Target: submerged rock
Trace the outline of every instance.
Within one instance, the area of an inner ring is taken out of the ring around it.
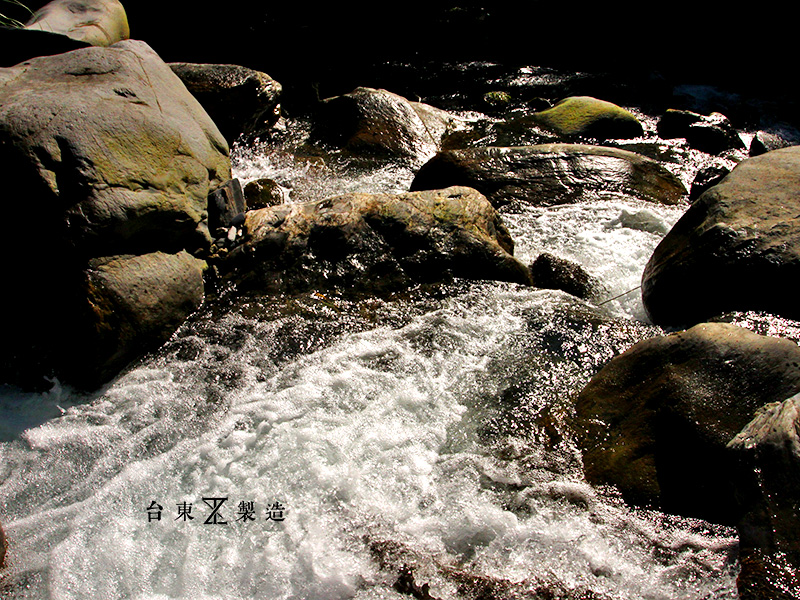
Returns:
[[[122,3],[117,0],[53,0],[38,10],[24,26],[28,29],[56,33],[96,46],[108,46],[120,41],[128,39],[130,33],[126,13]]]
[[[788,340],[764,336],[730,324],[704,323],[682,332],[643,341],[613,359],[597,373],[577,397],[574,430],[583,453],[585,474],[590,483],[617,485],[627,502],[731,525],[739,523],[748,508],[739,493],[742,466],[727,445],[749,423],[764,404],[782,400],[800,391],[800,347]]]
[[[453,185],[461,185],[475,188],[485,195],[496,208],[513,201],[520,201],[539,206],[571,203],[608,195],[628,195],[665,204],[676,204],[685,196],[686,190],[680,179],[656,161],[635,153],[615,148],[576,144],[545,144],[533,146],[473,148],[440,152],[420,169],[411,185],[412,190],[436,189]]]
[[[446,111],[418,102],[412,102],[386,90],[360,87],[348,94],[324,100],[319,107],[314,130],[315,137],[323,142],[358,153],[406,159],[421,163],[431,157],[440,149],[444,137],[455,129],[458,123],[457,119]]]
[[[265,73],[237,65],[181,63],[169,63],[172,69],[209,114],[224,136],[231,143],[243,134],[256,135],[267,130],[275,124],[280,116],[280,98],[283,86]]]
[[[223,266],[228,278],[244,289],[259,289],[269,291],[298,291],[335,288],[374,293],[397,290],[412,284],[445,281],[452,277],[501,280],[530,284],[530,274],[527,268],[512,256],[513,243],[499,216],[483,196],[469,188],[452,187],[444,190],[401,194],[349,194],[314,202],[290,204],[247,212],[245,224],[246,238],[244,244],[237,248]]]
[[[586,96],[567,97],[549,109],[532,114],[529,118],[532,122],[561,135],[570,137],[576,136],[600,139],[626,139],[642,136],[644,132],[642,125],[633,114],[613,103]]]
[[[708,190],[696,200],[656,248],[643,273],[642,294],[645,307],[654,323],[677,327],[693,324],[732,310],[749,310],[762,311],[794,319],[800,318],[800,305],[796,301],[796,282],[800,274],[800,147],[791,147],[742,161],[722,182]]]

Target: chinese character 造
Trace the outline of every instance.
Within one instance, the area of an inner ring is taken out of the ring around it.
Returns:
[[[195,518],[191,516],[192,504],[190,503],[185,502],[177,504],[178,510],[178,517],[174,520],[182,519],[183,521],[192,520]]]
[[[221,519],[225,518],[218,512],[222,505],[229,498],[225,497],[226,498],[203,498],[203,502],[210,507],[212,511],[208,518],[204,522],[204,524],[228,524],[228,522]]]
[[[254,502],[250,501],[249,502],[241,501],[238,506],[238,510],[237,515],[239,515],[236,520],[245,522],[249,520],[255,521],[255,513]]]
[[[153,500],[150,505],[147,509],[148,515],[148,522],[156,520],[161,521],[161,511],[163,511],[163,506],[159,505]]]
[[[281,521],[285,520],[284,512],[286,508],[279,502],[274,502],[271,507],[267,511],[266,520]]]

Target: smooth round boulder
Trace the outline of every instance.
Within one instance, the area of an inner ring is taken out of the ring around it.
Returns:
[[[800,319],[800,305],[796,300],[796,282],[800,276],[800,147],[790,147],[745,160],[738,164],[727,177],[701,195],[678,221],[655,249],[644,271],[642,279],[642,295],[645,308],[654,323],[671,327],[684,327],[730,311],[762,311],[793,319]]]
[[[0,165],[15,176],[5,183],[9,197],[29,199],[27,204],[12,204],[5,214],[12,224],[29,221],[33,205],[37,222],[50,221],[57,230],[50,234],[86,257],[195,247],[201,242],[196,229],[206,217],[207,194],[231,179],[228,146],[215,124],[170,68],[144,42],[128,40],[107,48],[91,47],[53,56],[37,58],[0,72]]]
[[[53,0],[38,10],[24,26],[28,29],[57,33],[96,46],[107,46],[129,38],[130,34],[126,12],[120,0]]]
[[[746,329],[725,323],[702,323],[686,331],[645,340],[608,362],[578,394],[575,405],[576,415],[574,430],[583,455],[585,476],[593,484],[614,484],[628,503],[735,526],[747,510],[737,490],[741,489],[741,465],[727,446],[766,403],[782,401],[800,391],[800,346],[789,340],[759,335]]]
[[[456,277],[499,280],[531,284],[529,269],[513,257],[513,242],[499,216],[486,199],[472,188],[454,187],[442,190],[396,194],[348,194],[314,202],[288,204],[247,212],[245,223],[245,240],[221,267],[227,273],[226,278],[243,289],[276,292],[292,292],[332,288],[369,293],[393,292],[417,283],[441,282]]]
[[[387,90],[360,87],[349,93],[324,100],[318,108],[314,126],[314,137],[323,142],[355,153],[404,159],[420,164],[432,156],[440,149],[444,137],[458,126],[457,119],[445,111],[419,102],[412,102]]]
[[[549,109],[532,114],[529,119],[536,124],[563,136],[572,137],[576,136],[599,139],[625,139],[638,137],[644,134],[643,127],[638,119],[629,111],[613,103],[587,96],[576,96],[563,99]]]
[[[621,149],[581,144],[545,144],[533,146],[491,147],[441,151],[419,170],[412,183],[411,190],[437,189],[454,185],[473,187],[485,195],[496,208],[517,201],[539,206],[565,204],[622,195],[670,205],[680,202],[687,192],[680,179],[656,161],[635,153]]]

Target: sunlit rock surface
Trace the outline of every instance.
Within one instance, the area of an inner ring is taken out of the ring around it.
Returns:
[[[501,206],[513,201],[520,201],[542,206],[569,203],[594,198],[628,195],[666,204],[677,204],[686,194],[685,187],[678,178],[658,162],[629,151],[606,147],[575,144],[546,144],[526,147],[493,147],[443,151],[426,163],[418,172],[412,184],[412,190],[434,189],[451,185],[463,185],[473,187],[487,196],[494,206]]]
[[[491,279],[530,284],[528,268],[513,257],[513,242],[498,214],[481,194],[469,188],[453,187],[442,190],[396,194],[349,194],[309,203],[291,204],[247,212],[245,224],[245,241],[223,266],[228,279],[244,286],[269,291],[290,291],[337,288],[378,292],[395,290],[417,283],[445,281],[454,276],[472,279]]]
[[[800,147],[790,147],[742,161],[722,182],[706,191],[686,212],[655,250],[644,271],[642,279],[642,294],[645,306],[652,320],[660,325],[677,326],[691,325],[730,310],[758,310],[796,319],[800,314],[800,306],[796,300],[796,283],[800,275]]]

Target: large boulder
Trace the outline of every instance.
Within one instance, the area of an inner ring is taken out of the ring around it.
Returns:
[[[195,281],[199,265],[183,259],[176,268],[159,261],[160,268],[147,267],[148,290],[163,300],[137,325],[129,325],[130,334],[108,335],[104,340],[120,344],[115,350],[105,343],[105,357],[74,340],[93,339],[96,323],[86,316],[94,302],[86,274],[106,272],[92,262],[114,256],[177,255],[183,250],[201,252],[211,246],[207,223],[209,192],[231,179],[227,144],[210,118],[169,67],[143,42],[127,40],[106,48],[91,47],[49,57],[40,57],[0,71],[0,167],[5,175],[6,249],[0,260],[8,293],[0,301],[0,323],[3,339],[1,379],[31,384],[53,374],[64,382],[94,385],[176,326],[199,301],[194,287],[190,300],[166,300],[175,293],[174,278],[187,277]],[[133,286],[138,276],[125,276],[108,289],[116,298],[125,286]],[[148,322],[167,323],[156,335]],[[139,294],[135,285],[128,294]]]
[[[682,332],[645,340],[608,362],[577,396],[575,429],[578,443],[582,450],[586,477],[591,483],[616,485],[628,502],[674,513],[733,525],[740,522],[751,504],[741,493],[743,484],[741,462],[727,446],[766,403],[782,401],[800,391],[800,348],[793,341],[764,336],[730,324],[704,323]]]
[[[437,191],[399,194],[349,194],[314,202],[289,204],[247,212],[245,224],[246,241],[233,252],[224,267],[228,278],[244,289],[290,292],[334,288],[373,293],[396,291],[412,284],[445,281],[452,277],[501,280],[530,284],[530,274],[527,268],[512,256],[513,243],[498,214],[481,194],[469,188],[455,187]]]
[[[412,190],[436,189],[453,185],[468,186],[480,190],[496,208],[516,200],[541,206],[571,203],[597,198],[622,194],[665,204],[676,204],[686,195],[686,189],[680,179],[656,161],[632,152],[614,148],[577,144],[545,144],[536,146],[496,147],[450,150],[438,153],[419,170],[411,186]]]
[[[38,10],[24,26],[28,29],[57,33],[96,46],[108,46],[120,41],[128,39],[130,34],[126,12],[120,0],[53,0]]]
[[[419,102],[412,102],[398,95],[382,89],[360,87],[349,93],[324,100],[318,108],[314,132],[320,141],[357,153],[405,159],[420,164],[435,154],[441,148],[442,140],[458,126],[457,119],[445,111]]]
[[[37,221],[51,221],[57,241],[91,257],[164,249],[196,248],[203,240],[201,223],[206,217],[207,193],[231,178],[228,146],[211,119],[167,65],[143,42],[128,40],[107,48],[92,47],[54,56],[38,58],[0,71],[0,163],[5,172],[15,174],[5,182],[9,197],[29,199],[6,207],[8,223],[27,223],[35,206]]]
[[[280,117],[280,97],[283,86],[265,73],[237,65],[181,63],[171,63],[170,66],[190,91],[200,102],[228,141],[233,143],[241,134],[255,135],[269,129]]]
[[[586,96],[576,96],[563,99],[551,108],[533,114],[528,118],[534,123],[565,137],[585,137],[599,139],[624,139],[642,136],[644,131],[640,121],[630,112],[613,103]]]
[[[768,312],[794,319],[800,317],[800,305],[796,301],[795,283],[800,275],[800,146],[775,151],[742,161],[722,182],[708,190],[698,198],[656,248],[643,273],[642,294],[645,307],[654,323],[669,326],[687,326],[731,310],[752,310]]]

